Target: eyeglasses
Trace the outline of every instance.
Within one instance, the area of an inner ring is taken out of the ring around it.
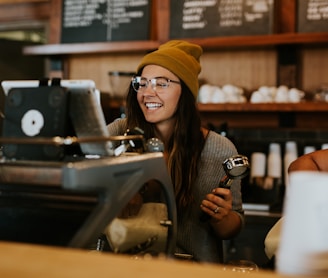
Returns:
[[[138,92],[142,92],[147,88],[149,84],[151,84],[151,88],[156,92],[161,92],[168,88],[170,83],[172,82],[173,83],[180,84],[180,82],[178,81],[171,80],[165,77],[158,77],[151,79],[148,80],[144,77],[137,76],[132,78],[132,85],[135,91]]]

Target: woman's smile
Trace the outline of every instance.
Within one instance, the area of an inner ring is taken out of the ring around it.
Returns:
[[[153,102],[146,102],[145,105],[148,109],[149,110],[155,110],[162,107],[163,105],[164,104]]]

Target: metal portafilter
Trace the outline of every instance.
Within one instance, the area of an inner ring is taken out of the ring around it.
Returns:
[[[247,157],[242,155],[235,155],[235,156],[228,158],[222,163],[226,176],[225,176],[220,180],[219,187],[227,188],[229,189],[233,180],[236,179],[241,179],[245,177],[249,174],[250,168],[249,162]]]
[[[241,179],[245,177],[249,174],[250,168],[249,162],[247,157],[239,154],[234,156],[230,157],[223,161],[222,165],[226,174],[220,181],[219,183],[219,187],[224,188],[230,189],[231,183],[232,185],[233,180],[237,179]],[[200,218],[201,221],[206,221],[210,219],[210,215],[207,214],[203,212]]]

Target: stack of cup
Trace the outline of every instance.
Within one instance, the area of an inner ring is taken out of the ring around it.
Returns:
[[[305,145],[303,154],[307,154],[315,151],[316,150],[315,146],[306,146]]]
[[[288,168],[291,162],[292,162],[297,159],[298,156],[297,145],[295,141],[287,141],[285,145],[284,164],[284,179],[285,185],[286,187],[289,183],[288,174]]]
[[[266,154],[261,152],[255,152],[251,154],[251,162],[250,179],[250,183],[261,187],[263,186],[264,180],[266,173]]]
[[[328,149],[328,143],[324,143],[321,145],[321,149]]]
[[[265,188],[268,189],[272,189],[274,185],[279,184],[281,183],[282,171],[282,166],[281,151],[280,144],[278,143],[271,143],[269,146],[269,150],[267,166],[267,176],[265,184]]]

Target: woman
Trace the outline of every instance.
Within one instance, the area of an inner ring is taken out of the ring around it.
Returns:
[[[236,236],[243,225],[243,214],[240,187],[240,182],[234,181],[230,189],[218,188],[219,182],[225,174],[221,163],[227,158],[237,154],[235,146],[225,137],[201,127],[201,120],[197,110],[196,101],[199,88],[198,78],[201,68],[199,60],[203,50],[200,46],[183,41],[173,40],[164,44],[157,50],[148,54],[142,59],[137,71],[137,75],[133,79],[127,97],[127,118],[115,121],[108,126],[111,135],[121,135],[128,129],[138,127],[143,130],[146,138],[156,137],[164,143],[164,155],[175,191],[178,218],[177,237],[177,253],[190,254],[196,261],[222,262],[222,239],[226,239]],[[206,221],[201,220],[203,214],[208,214],[210,219]]]

